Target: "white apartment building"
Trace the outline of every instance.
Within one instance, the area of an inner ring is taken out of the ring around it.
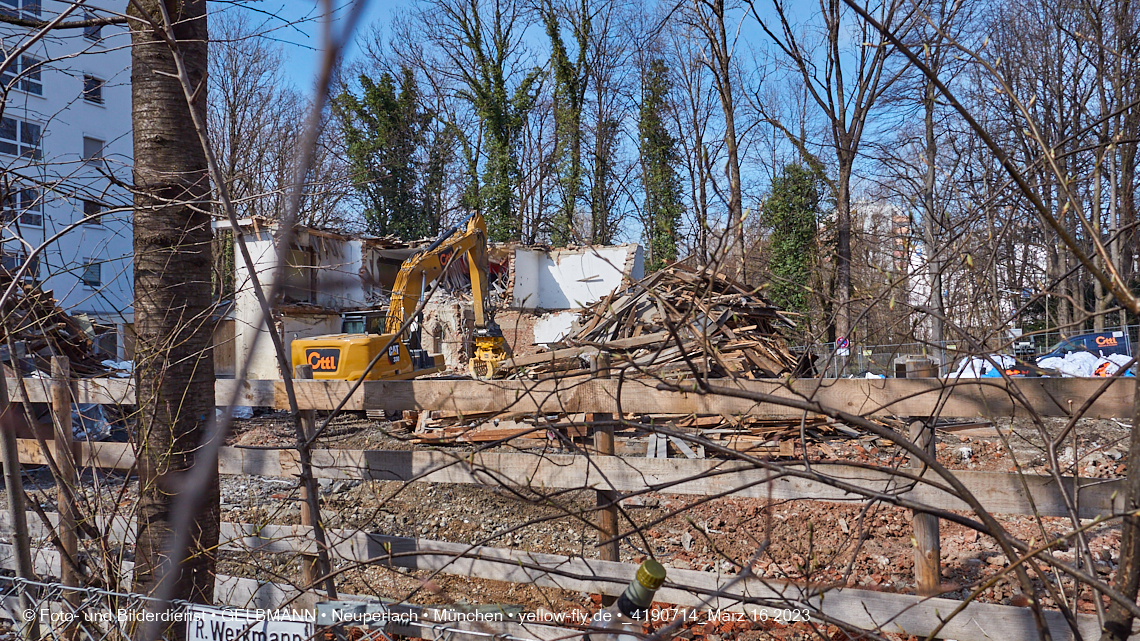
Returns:
[[[4,268],[10,271],[29,261],[27,280],[41,283],[71,315],[86,314],[98,331],[100,347],[121,357],[133,323],[132,218],[130,193],[119,185],[131,184],[132,151],[130,37],[124,25],[57,31],[19,52],[37,30],[0,23],[3,57],[12,61],[0,76],[4,99],[0,131],[0,194],[3,198],[1,248]],[[57,0],[0,0],[0,13],[45,21],[57,16],[71,4]],[[87,11],[74,11],[66,21],[93,16]],[[87,6],[105,6],[121,12],[122,2],[113,7],[104,0]],[[34,250],[43,246],[37,260],[28,260]]]

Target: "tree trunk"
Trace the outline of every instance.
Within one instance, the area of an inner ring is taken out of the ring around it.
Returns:
[[[731,73],[731,57],[725,23],[725,4],[723,0],[714,0],[710,5],[715,22],[708,28],[711,49],[714,57],[716,82],[725,122],[724,136],[729,184],[728,224],[735,251],[730,251],[729,256],[735,255],[738,259],[736,268],[740,282],[747,282],[746,267],[746,253],[741,186],[741,175],[739,155],[739,145],[735,125],[735,112]]]
[[[935,89],[933,83],[927,81],[923,101],[924,105],[926,146],[925,153],[927,165],[923,189],[924,216],[923,227],[927,252],[927,269],[929,274],[931,319],[931,341],[936,343],[941,367],[946,365],[944,345],[944,324],[945,312],[944,308],[941,259],[935,257],[941,247],[936,238],[935,218],[936,214],[934,196],[936,172],[937,141],[934,128]]]
[[[1123,517],[1120,550],[1120,559],[1113,587],[1133,603],[1140,592],[1140,516],[1135,514],[1140,508],[1140,394],[1135,394],[1134,399],[1132,429],[1127,473],[1125,477],[1125,504],[1122,511],[1133,514]],[[1131,613],[1115,602],[1111,602],[1107,610],[1101,641],[1124,641],[1129,638],[1132,629],[1133,619]]]
[[[708,236],[709,225],[708,220],[708,204],[707,187],[711,173],[708,168],[709,164],[707,151],[703,142],[703,138],[698,137],[696,140],[698,153],[698,198],[697,207],[699,227],[698,237],[701,261],[701,265],[706,265],[710,262]]]
[[[214,377],[211,344],[211,232],[209,215],[207,162],[178,79],[171,49],[151,28],[132,31],[132,75],[135,206],[134,228],[135,316],[138,419],[133,436],[139,451],[140,493],[134,591],[151,594],[162,580],[177,581],[172,597],[206,603],[213,599],[215,550],[219,536],[219,491],[216,471],[206,488],[182,488],[177,473],[190,468],[214,411]],[[206,1],[202,0],[164,0],[191,82],[200,86],[194,106],[205,118],[207,53]],[[188,557],[180,572],[165,578],[157,572],[169,550],[171,508],[180,491],[205,491],[203,512],[195,518]],[[141,0],[128,7],[129,15],[164,24],[158,0]]]
[[[1090,213],[1098,240],[1104,239],[1103,229],[1102,192],[1102,172],[1104,160],[1104,153],[1097,153],[1091,179],[1093,191],[1093,196],[1090,203]],[[1104,312],[1108,309],[1111,296],[1104,288],[1100,280],[1094,278],[1093,309],[1093,331],[1100,332],[1104,330],[1105,326]],[[1101,145],[1108,139],[1107,120],[1102,128]],[[1108,268],[1099,258],[1096,262],[1101,269]]]
[[[852,314],[850,306],[851,288],[851,230],[852,220],[850,190],[850,181],[853,167],[851,162],[845,158],[846,154],[841,152],[838,170],[837,191],[837,210],[836,231],[837,237],[836,260],[836,318],[835,323],[836,335],[850,339]]]

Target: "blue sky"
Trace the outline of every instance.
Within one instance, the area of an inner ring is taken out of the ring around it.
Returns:
[[[255,18],[264,21],[262,28],[268,36],[280,43],[287,59],[286,71],[295,88],[306,93],[311,91],[319,55],[322,5],[311,0],[261,0],[257,2],[241,5]],[[355,0],[366,3],[354,37],[367,33],[374,23],[387,23],[394,13],[413,4],[413,0]],[[338,8],[335,18],[339,27],[354,2],[337,0]],[[353,44],[346,52],[347,59],[351,60],[358,51]]]

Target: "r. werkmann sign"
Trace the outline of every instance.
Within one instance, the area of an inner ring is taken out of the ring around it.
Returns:
[[[192,606],[187,621],[187,633],[186,637],[188,641],[308,641],[313,635],[313,625],[311,617],[305,617],[303,613],[287,613],[268,610],[224,610]]]

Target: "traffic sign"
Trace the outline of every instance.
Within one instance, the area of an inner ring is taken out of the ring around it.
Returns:
[[[849,340],[845,337],[841,336],[836,339],[836,347],[839,349],[847,349],[850,345]]]

